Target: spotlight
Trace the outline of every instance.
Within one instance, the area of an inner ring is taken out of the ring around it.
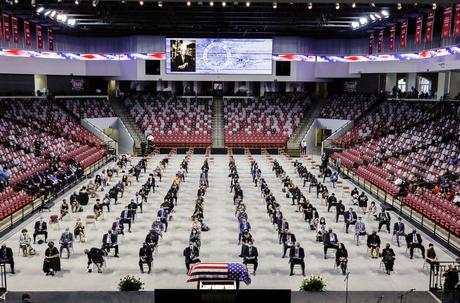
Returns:
[[[367,24],[368,23],[368,19],[365,17],[361,17],[359,20],[360,24],[363,25]]]
[[[57,0],[58,3],[62,3],[62,0]]]
[[[54,9],[50,14],[50,18],[54,18],[56,16],[56,12]]]
[[[436,10],[437,6],[437,4],[435,3],[432,4],[432,9],[435,10]]]
[[[14,3],[17,4],[19,3],[19,0],[14,0]]]
[[[340,3],[336,3],[335,8],[337,10],[341,9],[340,8]]]
[[[31,0],[31,6],[34,7],[36,6],[36,0]]]
[[[140,6],[143,6],[144,5],[144,1],[142,0],[140,0],[139,3]]]
[[[272,6],[274,10],[275,9],[277,8],[277,3],[275,2],[274,1]]]
[[[79,0],[75,0],[75,5],[79,5]]]
[[[384,18],[388,18],[389,16],[389,12],[385,10],[382,10],[381,13],[384,17]]]
[[[97,6],[99,1],[97,0],[93,0],[92,2],[92,6],[95,7]]]
[[[187,6],[191,6],[191,2],[189,1],[187,1],[186,4]]]
[[[401,10],[402,8],[402,4],[401,3],[397,3],[397,10]]]
[[[310,1],[308,4],[308,9],[311,10],[313,6],[313,5]]]
[[[162,1],[158,1],[158,7],[162,7],[163,6],[163,2]]]
[[[222,2],[222,6],[225,7],[226,6],[226,2],[224,2],[226,1]]]
[[[352,4],[352,8],[355,8],[356,7],[356,3],[354,1]]]
[[[246,7],[249,7],[251,5],[249,1],[246,2]]]
[[[42,12],[44,11],[44,7],[40,7],[36,10],[37,14],[43,13]]]
[[[214,2],[212,1],[210,1],[209,5],[212,7],[214,4]]]
[[[360,26],[359,22],[353,21],[351,24],[352,28],[356,29],[357,28]]]
[[[375,3],[373,3],[369,4],[373,7],[375,7]]]

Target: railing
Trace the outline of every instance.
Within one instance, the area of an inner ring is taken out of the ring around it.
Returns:
[[[447,277],[451,275],[455,276],[459,274],[460,268],[459,260],[456,262],[439,262],[439,265],[427,264],[430,265],[430,271],[429,288],[431,292],[435,295],[444,303],[460,303],[460,285],[457,281],[457,285],[451,285],[449,289],[445,289],[446,276]]]
[[[84,174],[79,178],[77,178],[72,182],[67,184],[65,187],[58,191],[55,191],[46,196],[41,196],[37,197],[32,201],[26,205],[0,220],[0,236],[2,236],[10,230],[17,224],[24,221],[27,217],[31,215],[37,211],[43,210],[46,205],[54,203],[58,197],[66,192],[72,188],[77,184],[82,181],[86,178],[88,174],[92,174],[113,159],[114,156],[106,156],[101,159],[84,170]],[[1,283],[0,285],[0,292],[1,290]],[[1,267],[0,269],[0,275],[1,273]]]
[[[118,155],[118,143],[114,140],[108,136],[100,129],[95,125],[86,119],[82,119],[81,121],[81,125],[90,132],[103,142],[105,146],[106,146],[116,152],[114,153]]]
[[[425,216],[401,201],[398,196],[393,196],[355,173],[353,170],[342,165],[341,170],[345,174],[356,184],[362,187],[378,200],[391,206],[395,212],[396,212],[414,225],[424,229],[425,233],[436,239],[446,247],[457,255],[460,255],[460,238],[431,219]]]

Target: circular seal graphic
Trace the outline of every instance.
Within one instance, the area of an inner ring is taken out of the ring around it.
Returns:
[[[203,56],[203,60],[206,65],[210,68],[216,71],[222,70],[226,68],[231,62],[231,57],[232,57],[230,49],[223,43],[219,42],[212,42],[204,49]]]

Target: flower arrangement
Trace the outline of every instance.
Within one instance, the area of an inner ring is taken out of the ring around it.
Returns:
[[[324,280],[321,276],[310,275],[309,277],[305,277],[302,281],[300,286],[300,290],[303,291],[322,291],[326,288],[326,284]]]
[[[118,285],[118,289],[121,291],[138,291],[142,289],[144,284],[138,277],[127,275],[119,281]]]

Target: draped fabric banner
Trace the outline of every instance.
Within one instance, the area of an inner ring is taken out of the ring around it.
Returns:
[[[3,14],[3,18],[4,32],[4,37],[5,41],[10,41],[11,37],[10,20],[9,15],[7,14]]]
[[[434,18],[435,14],[433,10],[428,13],[428,14],[425,37],[425,43],[431,43],[432,41],[433,32],[434,22]]]
[[[395,38],[396,26],[394,25],[393,24],[390,28],[389,45],[389,50],[393,51],[395,48]]]
[[[12,23],[13,41],[16,44],[20,43],[19,42],[19,36],[18,21],[17,17],[13,16],[11,18]]]
[[[460,4],[456,4],[455,9],[455,15],[454,32],[454,36],[456,37],[460,36]]]
[[[422,43],[422,30],[423,20],[423,16],[418,16],[416,20],[415,38],[415,44],[416,46],[420,46]]]
[[[408,25],[408,21],[406,18],[401,24],[400,41],[400,48],[406,48],[407,44],[407,33]]]
[[[43,38],[42,27],[40,25],[36,25],[36,32],[37,44],[37,48],[39,49],[43,49]]]
[[[55,50],[54,49],[54,40],[53,31],[50,27],[48,30],[48,49],[51,51]]]
[[[451,35],[451,31],[452,15],[452,5],[449,6],[444,9],[444,15],[443,22],[441,38],[444,39],[449,39]]]
[[[28,47],[32,46],[31,45],[31,40],[30,25],[29,21],[24,21],[24,27],[25,41],[25,45]]]
[[[384,30],[381,30],[379,31],[377,49],[378,53],[381,53],[383,50],[383,40]]]
[[[373,54],[374,38],[374,33],[371,33],[369,39],[369,54]]]

